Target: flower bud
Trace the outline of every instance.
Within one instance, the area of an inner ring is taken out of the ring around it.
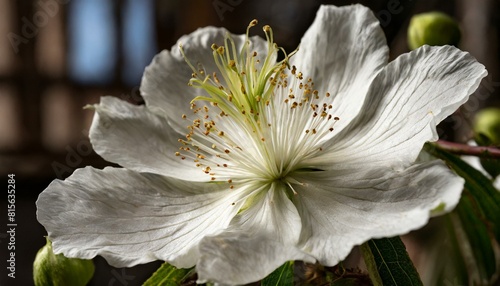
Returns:
[[[476,139],[480,134],[484,139],[477,143],[480,145],[489,145],[500,146],[500,108],[492,107],[481,110],[477,113],[475,117],[474,127],[474,131],[476,135]]]
[[[94,265],[92,260],[85,260],[73,258],[68,258],[60,254],[55,255],[52,250],[52,244],[48,238],[45,246],[40,249],[37,254],[33,266],[33,275],[35,286],[45,286],[49,285],[58,286],[70,285],[75,286],[85,286],[93,276],[94,272]]]
[[[491,107],[493,108],[487,108],[482,110],[476,114],[474,125],[475,139],[478,145],[483,146],[500,146],[500,108]],[[481,158],[480,162],[484,169],[494,178],[500,175],[500,160],[491,158]]]
[[[417,14],[412,17],[408,30],[408,44],[410,49],[413,50],[425,44],[433,46],[446,45],[456,45],[459,43],[461,35],[458,23],[449,16],[440,12],[428,12],[430,13]]]

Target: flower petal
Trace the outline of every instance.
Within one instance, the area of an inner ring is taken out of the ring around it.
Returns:
[[[311,253],[324,265],[334,265],[345,258],[353,247],[373,238],[390,237],[407,233],[412,230],[420,228],[427,223],[433,209],[439,206],[443,207],[444,211],[449,211],[458,203],[463,186],[464,180],[454,174],[440,161],[432,162],[416,165],[400,172],[380,167],[369,170],[354,169],[350,170],[317,172],[298,175],[297,180],[304,184],[295,186],[297,194],[294,199],[302,219],[303,231],[301,237],[304,251]]]
[[[211,75],[218,70],[214,60],[211,47],[214,43],[223,47],[225,38],[229,33],[226,29],[222,28],[207,27],[201,28],[188,35],[181,37],[171,51],[164,50],[154,58],[152,62],[146,69],[142,79],[140,91],[146,102],[146,106],[154,111],[167,117],[174,128],[180,132],[185,132],[186,128],[178,124],[182,115],[191,113],[189,102],[198,95],[205,95],[203,90],[187,86],[193,72],[180,52],[179,45],[182,45],[187,58],[195,68],[204,69],[206,75]],[[258,53],[258,57],[262,60],[267,52],[266,42],[262,39],[258,37],[250,37],[251,44],[250,49]],[[245,42],[245,35],[234,35],[230,34],[235,43],[236,49],[239,51]],[[224,83],[222,78],[219,79]]]
[[[348,127],[341,131],[328,142],[329,146],[324,146],[325,153],[309,162],[319,168],[330,168],[332,161],[337,165],[348,164],[357,164],[361,166],[409,166],[417,157],[425,142],[437,140],[436,125],[459,108],[478,87],[482,78],[488,75],[483,65],[479,63],[469,54],[451,46],[433,47],[425,46],[410,53],[401,56],[387,66],[373,81],[361,113]]]
[[[301,221],[298,212],[296,208],[287,196],[285,192],[285,187],[280,183],[273,183],[268,189],[267,187],[254,196],[249,198],[247,202],[250,206],[239,213],[231,222],[230,229],[238,229],[248,234],[263,233],[277,241],[294,245],[298,242],[301,228]]]
[[[170,127],[166,119],[151,112],[144,106],[133,105],[113,97],[102,97],[100,104],[94,106],[96,111],[90,131],[90,139],[95,151],[106,160],[116,163],[128,169],[139,172],[147,172],[194,181],[209,181],[210,177],[195,166],[191,160],[182,160],[181,157],[175,155],[181,145],[177,140],[182,137]]]
[[[342,119],[334,127],[340,131],[351,119],[357,115],[365,98],[370,83],[380,69],[387,64],[389,54],[385,37],[378,20],[368,8],[358,5],[339,7],[329,5],[320,7],[315,20],[302,39],[297,54],[291,58],[291,63],[296,66],[299,71],[303,72],[305,78],[311,77],[314,82],[314,86],[322,95],[328,92],[332,95],[331,102],[333,108],[330,113]]]
[[[314,258],[304,253],[296,247],[298,242],[301,228],[301,221],[296,208],[289,199],[282,184],[275,183],[261,188],[254,196],[249,198],[241,212],[235,217],[226,231],[214,237],[208,237],[202,240],[200,247],[201,257],[197,267],[200,282],[213,281],[231,285],[249,283],[262,279],[288,260],[303,260],[314,263]]]
[[[196,267],[198,274],[198,283],[204,283],[209,281],[221,283],[225,285],[237,285],[246,284],[263,279],[287,261],[300,260],[311,263],[316,262],[313,257],[301,251],[292,245],[287,245],[271,239],[265,235],[259,234],[235,233],[226,232],[214,237],[207,237],[203,239],[200,245],[200,249],[201,257]]]
[[[119,168],[107,168],[99,170],[88,167],[76,170],[74,174],[64,181],[55,180],[40,195],[37,202],[37,217],[40,223],[44,225],[53,244],[56,253],[62,253],[66,256],[89,259],[101,254],[111,265],[118,267],[127,267],[156,260],[164,260],[178,267],[193,267],[199,257],[198,243],[204,236],[214,234],[228,226],[231,220],[241,207],[241,203],[231,204],[239,199],[240,192],[228,188],[226,184],[198,183],[178,180],[153,174],[143,174]]]

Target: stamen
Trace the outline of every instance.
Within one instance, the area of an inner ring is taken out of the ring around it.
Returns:
[[[297,51],[287,54],[284,49],[275,44],[272,28],[267,25],[263,27],[267,42],[267,54],[260,55],[252,49],[249,33],[251,27],[257,26],[257,21],[253,19],[248,26],[245,41],[242,43],[228,34],[224,38],[224,43],[212,44],[212,55],[218,70],[209,75],[203,66],[194,67],[187,58],[182,45],[178,46],[182,55],[192,70],[193,76],[189,81],[190,86],[205,91],[191,101],[192,115],[183,114],[182,119],[189,123],[186,139],[178,141],[184,146],[174,154],[183,160],[188,159],[213,181],[232,183],[234,181],[238,183],[250,182],[263,189],[271,182],[278,180],[285,182],[292,192],[296,195],[293,185],[302,185],[288,175],[301,166],[301,162],[319,153],[322,149],[322,144],[330,137],[339,118],[332,115],[333,108],[329,93],[320,93],[314,89],[314,82],[294,66],[289,67],[289,60]],[[279,51],[285,56],[281,62],[274,61]],[[211,106],[199,104],[199,101],[209,102]]]
[[[298,194],[289,182],[286,182],[286,183],[288,186],[292,191],[294,195],[298,195]]]

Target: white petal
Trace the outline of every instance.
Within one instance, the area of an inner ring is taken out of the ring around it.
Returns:
[[[47,230],[56,253],[62,253],[66,256],[89,259],[101,254],[111,265],[118,267],[127,267],[156,260],[164,260],[178,267],[193,267],[199,257],[198,243],[206,235],[215,234],[226,227],[242,205],[232,203],[238,200],[239,192],[228,188],[225,184],[196,183],[168,178],[153,174],[142,174],[124,169],[110,168],[99,170],[88,167],[83,169],[79,169],[65,181],[55,180],[40,195],[37,202],[37,219]]]
[[[298,242],[301,228],[301,221],[298,212],[296,208],[287,196],[283,185],[274,183],[270,187],[265,189],[249,199],[251,205],[246,209],[238,214],[231,223],[230,229],[239,229],[250,235],[258,233],[264,233],[275,240],[285,243],[294,245]]]
[[[366,95],[370,83],[380,69],[386,65],[388,60],[388,49],[385,37],[378,20],[373,14],[371,10],[361,5],[353,5],[344,7],[326,6],[321,6],[313,23],[302,39],[297,54],[291,58],[291,62],[299,71],[303,72],[305,78],[311,77],[314,82],[314,86],[322,95],[329,91],[331,95],[333,109],[329,113],[342,118],[335,126],[336,130],[341,130],[352,118],[358,114]]]
[[[188,35],[183,36],[178,40],[177,44],[172,47],[171,51],[164,50],[154,58],[152,62],[146,69],[142,79],[140,90],[146,102],[147,107],[158,113],[166,116],[174,127],[181,132],[185,132],[185,126],[178,125],[182,114],[188,114],[192,113],[189,102],[198,95],[205,95],[203,90],[188,86],[189,79],[191,78],[193,72],[186,62],[179,49],[181,43],[187,58],[195,68],[201,68],[205,69],[206,74],[210,75],[214,72],[219,73],[213,58],[211,45],[215,43],[220,46],[223,46],[225,37],[229,32],[223,28],[205,27],[207,28],[201,28]],[[263,58],[267,50],[266,42],[262,39],[258,37],[250,38],[251,44],[250,48],[258,53],[258,58]],[[245,42],[245,35],[231,35],[235,43],[238,52]],[[219,79],[223,82],[222,78]]]
[[[437,140],[436,125],[456,110],[462,104],[466,102],[470,94],[476,90],[481,80],[487,73],[483,65],[479,64],[471,55],[450,46],[436,47],[425,46],[410,53],[401,56],[391,63],[374,79],[361,112],[357,118],[346,128],[340,132],[329,141],[330,147],[324,147],[325,153],[310,162],[320,168],[329,169],[332,161],[338,165],[347,164],[357,164],[361,166],[407,166],[415,160],[425,142]]]
[[[443,207],[444,211],[449,211],[458,203],[463,186],[464,180],[454,174],[440,160],[413,166],[401,172],[396,172],[390,169],[376,168],[369,170],[348,170],[308,173],[296,178],[305,185],[295,185],[298,194],[294,198],[303,222],[303,231],[301,237],[304,251],[312,254],[324,265],[334,265],[345,258],[354,246],[361,244],[372,238],[390,237],[407,233],[412,230],[420,228],[426,224],[431,214],[432,210],[439,206]]]
[[[490,178],[491,180],[491,176],[483,167],[480,162],[479,158],[475,156],[461,156],[461,159],[465,161],[465,162],[473,167],[479,171],[488,178]],[[498,190],[500,190],[500,176],[498,176],[494,179],[492,179],[493,180],[493,186]],[[468,142],[469,145],[478,146],[474,143]]]
[[[273,240],[264,235],[257,234],[235,233],[229,233],[227,232],[220,235],[203,239],[200,245],[201,258],[196,267],[198,274],[198,283],[204,283],[209,281],[221,283],[227,285],[238,285],[250,283],[263,279],[287,261],[298,260],[314,263],[315,259],[309,255],[301,251],[292,245],[286,245],[281,242]]]
[[[106,160],[116,163],[128,169],[140,172],[149,172],[192,181],[209,181],[210,177],[197,167],[192,160],[182,160],[180,156],[175,156],[175,152],[179,151],[180,144],[177,140],[182,137],[170,127],[166,119],[151,112],[144,106],[136,106],[112,97],[102,97],[100,104],[94,106],[96,111],[90,131],[90,139],[95,151]]]
[[[249,198],[244,208],[233,220],[227,230],[223,233],[214,237],[205,238],[200,245],[201,260],[197,265],[199,282],[213,281],[231,285],[249,283],[262,279],[288,260],[303,260],[314,263],[315,259],[296,248],[298,242],[301,228],[301,221],[296,208],[287,196],[282,184],[272,184],[261,188],[254,196]]]

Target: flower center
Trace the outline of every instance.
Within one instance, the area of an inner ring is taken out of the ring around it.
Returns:
[[[212,45],[212,52],[218,71],[208,75],[203,68],[196,70],[181,50],[193,73],[189,85],[205,90],[206,95],[196,97],[191,103],[192,115],[183,115],[183,119],[189,122],[187,138],[178,140],[182,143],[181,151],[175,154],[184,160],[191,160],[215,182],[227,181],[231,188],[236,182],[266,185],[275,182],[284,183],[293,190],[292,184],[298,183],[292,178],[295,171],[313,168],[302,164],[304,160],[321,154],[321,145],[328,138],[327,134],[333,131],[333,125],[339,119],[330,114],[329,94],[320,95],[315,89],[312,79],[306,79],[294,66],[290,68],[288,64],[290,56],[274,43],[272,31],[269,26],[264,26],[267,42],[267,50],[263,59],[252,47],[248,35],[249,28],[258,24],[255,19],[248,27],[245,41],[237,51],[237,44],[230,35],[226,36],[224,46]],[[284,52],[284,60],[276,62],[278,51]]]

